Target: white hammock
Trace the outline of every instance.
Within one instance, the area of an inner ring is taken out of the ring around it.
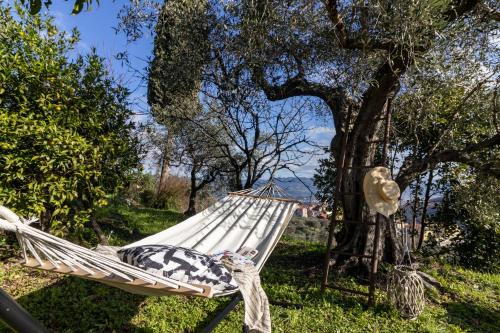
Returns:
[[[233,192],[217,203],[196,215],[166,230],[124,247],[159,244],[187,247],[208,254],[223,250],[237,251],[243,247],[255,248],[259,251],[255,259],[256,266],[260,271],[282,235],[297,206],[297,201],[283,198],[283,192],[272,183],[259,189]],[[16,233],[23,252],[26,266],[75,276],[104,283],[134,293],[146,295],[158,295],[179,294],[208,297],[227,295],[228,293],[214,291],[210,286],[190,284],[155,275],[106,255],[98,253],[41,231],[26,224],[17,215],[7,208],[0,206],[0,229]]]

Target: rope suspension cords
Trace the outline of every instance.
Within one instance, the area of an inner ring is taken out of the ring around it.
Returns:
[[[401,219],[400,226],[400,230],[402,245],[402,256],[401,261],[397,262],[388,278],[387,290],[389,301],[399,312],[402,317],[409,319],[416,319],[424,309],[425,305],[425,289],[424,284],[421,278],[418,274],[415,265],[412,263],[410,243],[408,229],[410,224]]]
[[[145,245],[168,245],[190,248],[205,254],[226,250],[236,252],[244,248],[256,249],[258,253],[254,259],[256,268],[260,271],[284,232],[299,202],[286,197],[286,193],[274,183],[269,183],[260,188],[233,192],[203,211],[170,228],[123,247],[121,249]],[[0,229],[16,233],[25,261],[28,267],[72,275],[110,285],[133,293],[158,296],[174,294],[191,296],[214,297],[236,293],[238,289],[227,292],[216,291],[207,285],[187,283],[156,275],[124,262],[115,257],[97,252],[72,243],[32,227],[8,208],[0,206]]]

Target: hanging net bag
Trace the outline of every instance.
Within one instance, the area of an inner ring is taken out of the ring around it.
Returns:
[[[396,265],[388,280],[388,294],[390,303],[398,310],[402,317],[409,319],[415,319],[420,315],[424,308],[425,304],[424,285],[422,280],[413,266],[409,265]]]
[[[402,224],[401,231],[402,229],[403,255],[403,262],[407,262],[407,265],[401,264],[395,266],[387,281],[387,290],[389,301],[399,312],[402,317],[409,319],[416,319],[423,311],[425,304],[425,286],[415,267],[411,262],[411,256],[410,252],[407,228]]]

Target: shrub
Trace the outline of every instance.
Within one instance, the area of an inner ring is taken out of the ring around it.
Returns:
[[[106,204],[106,195],[113,193],[123,186],[129,173],[138,164],[137,142],[131,135],[134,126],[129,122],[130,110],[127,103],[128,91],[115,83],[106,70],[102,59],[93,53],[85,57],[79,57],[73,62],[68,61],[67,54],[78,43],[78,34],[75,30],[71,35],[57,30],[50,17],[30,16],[21,7],[17,8],[17,18],[13,18],[10,7],[0,7],[0,204],[8,206],[25,216],[39,216],[43,227],[59,234],[81,230],[92,217],[95,208]]]
[[[500,189],[500,181],[496,178],[479,175],[472,175],[465,179],[451,181],[445,192],[442,204],[439,208],[436,216],[433,220],[435,229],[439,229],[440,233],[447,240],[433,243],[435,245],[444,247],[443,251],[464,266],[487,271],[500,272],[500,198],[498,194]]]
[[[166,181],[165,189],[160,193],[158,193],[155,202],[155,207],[160,208],[181,211],[185,211],[187,208],[188,199],[190,188],[190,184],[187,178],[170,175]]]
[[[130,178],[130,183],[126,190],[125,190],[123,194],[129,203],[137,205],[141,205],[147,207],[153,207],[154,203],[154,194],[155,190],[156,180],[155,176],[145,173],[137,172],[132,174]]]

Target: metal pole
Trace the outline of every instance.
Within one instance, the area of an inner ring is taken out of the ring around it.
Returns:
[[[208,333],[212,332],[219,323],[235,308],[237,304],[241,301],[242,297],[239,293],[237,295],[233,297],[230,303],[220,312],[217,315],[208,325],[201,330],[201,333]]]
[[[48,333],[48,331],[35,319],[25,310],[11,297],[7,294],[4,290],[0,289],[0,319],[12,329],[16,332],[25,333]]]

